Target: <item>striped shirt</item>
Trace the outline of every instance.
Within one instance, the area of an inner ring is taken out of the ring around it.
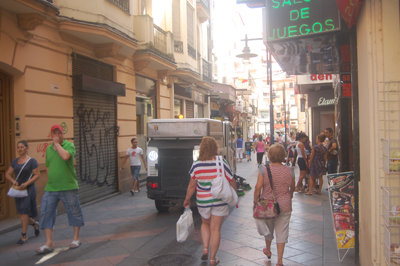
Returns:
[[[211,160],[209,161],[198,161],[194,162],[189,172],[190,176],[197,181],[196,190],[196,197],[197,207],[204,208],[222,206],[228,204],[219,199],[213,199],[211,192],[211,181],[217,177],[217,167],[216,160]],[[228,181],[232,181],[233,176],[232,172],[227,162],[224,160],[225,177],[226,177]]]

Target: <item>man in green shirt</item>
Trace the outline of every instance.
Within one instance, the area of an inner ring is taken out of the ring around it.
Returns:
[[[79,237],[80,227],[84,225],[84,222],[78,195],[78,182],[73,164],[73,160],[75,153],[75,149],[74,144],[64,139],[63,128],[59,125],[53,125],[51,128],[51,135],[53,142],[46,150],[46,165],[48,173],[48,178],[41,204],[40,227],[45,230],[46,239],[46,243],[37,250],[37,254],[45,254],[53,251],[54,247],[53,240],[53,229],[56,218],[57,207],[60,200],[62,201],[68,216],[69,225],[73,227],[74,231],[73,241],[70,245],[71,249],[79,247],[81,243]]]

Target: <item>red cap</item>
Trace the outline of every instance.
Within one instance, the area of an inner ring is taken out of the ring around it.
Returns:
[[[62,127],[58,124],[56,124],[51,127],[51,132],[52,132],[57,129],[59,129],[63,134],[64,131]]]

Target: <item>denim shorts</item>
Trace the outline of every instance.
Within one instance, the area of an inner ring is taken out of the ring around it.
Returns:
[[[53,229],[56,219],[57,211],[57,207],[60,200],[62,201],[65,209],[68,216],[68,221],[70,226],[76,227],[80,227],[84,225],[83,217],[78,195],[78,190],[71,190],[67,191],[54,191],[56,192],[45,191],[44,195],[43,195],[41,204],[40,221],[40,229]]]
[[[141,166],[130,166],[132,176],[134,180],[138,181],[139,179],[139,177]]]

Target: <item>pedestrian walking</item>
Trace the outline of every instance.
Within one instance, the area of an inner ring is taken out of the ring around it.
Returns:
[[[339,150],[337,141],[333,136],[333,129],[331,128],[326,128],[324,132],[326,137],[330,140],[327,146],[327,153],[328,151],[327,158],[327,168],[328,174],[335,173],[337,173],[338,163],[338,152]]]
[[[243,156],[243,140],[239,134],[238,137],[236,141],[236,157],[238,161],[242,162]]]
[[[210,193],[212,180],[216,178],[218,169],[216,157],[218,154],[218,146],[216,140],[212,137],[203,137],[200,148],[198,161],[194,162],[189,172],[191,177],[184,202],[184,208],[190,207],[190,200],[196,189],[196,199],[197,207],[202,219],[201,232],[203,247],[203,251],[201,257],[202,260],[207,260],[209,254],[209,265],[217,265],[219,261],[216,255],[219,248],[221,227],[225,216],[229,215],[229,209],[228,204],[219,199],[214,199]],[[231,170],[227,162],[224,159],[224,173],[231,186],[236,189],[236,183]]]
[[[245,142],[246,155],[247,157],[247,162],[251,161],[251,153],[253,144],[252,140],[251,142],[249,137],[247,142]]]
[[[308,183],[308,190],[306,195],[312,195],[315,185],[317,177],[319,181],[318,186],[317,194],[321,194],[322,184],[323,186],[323,180],[322,176],[325,174],[326,170],[325,166],[327,159],[327,150],[323,144],[326,135],[320,134],[316,138],[317,144],[313,146],[310,158],[310,175]]]
[[[66,212],[68,216],[69,225],[73,227],[73,240],[69,246],[70,249],[78,248],[81,244],[79,237],[80,229],[84,224],[84,221],[78,195],[78,182],[73,163],[76,151],[75,150],[74,144],[64,139],[63,128],[57,124],[51,127],[52,144],[46,150],[46,163],[48,178],[41,204],[40,221],[40,228],[44,230],[46,237],[46,243],[36,250],[38,254],[44,254],[52,252],[54,248],[53,237],[53,230],[56,220],[57,208],[59,201],[62,201]]]
[[[132,138],[131,141],[131,147],[127,149],[121,169],[124,169],[125,164],[126,164],[128,157],[130,161],[130,169],[133,180],[133,186],[130,192],[133,197],[134,193],[135,192],[140,192],[139,177],[141,166],[141,160],[146,170],[147,168],[146,161],[145,159],[143,150],[139,147],[138,146],[138,142],[136,138]]]
[[[257,182],[254,191],[254,207],[259,199],[272,199],[274,194],[279,205],[280,211],[279,217],[264,219],[255,219],[258,233],[265,237],[266,248],[263,249],[263,253],[270,259],[272,255],[271,246],[275,231],[278,259],[276,266],[283,266],[283,256],[285,245],[288,241],[290,219],[292,210],[292,200],[295,187],[295,182],[290,167],[282,164],[285,160],[286,154],[284,147],[280,144],[274,144],[269,148],[268,157],[270,162],[268,166],[270,169],[272,177],[272,190],[270,183],[267,170],[264,165],[260,166],[260,171],[258,175]]]
[[[36,190],[35,183],[39,178],[38,162],[33,158],[28,155],[28,144],[24,139],[17,142],[17,149],[18,157],[14,159],[5,174],[6,179],[12,183],[13,187],[19,190],[27,190],[27,197],[16,197],[15,202],[16,208],[20,218],[22,227],[21,236],[17,243],[19,245],[25,244],[28,239],[27,234],[28,225],[33,225],[35,236],[38,236],[40,232],[39,227],[39,223],[34,219],[38,216],[36,200]],[[11,176],[15,175],[15,179]]]
[[[297,141],[296,145],[297,157],[297,163],[299,167],[300,171],[300,174],[299,179],[296,186],[296,191],[299,192],[304,192],[303,185],[303,181],[307,175],[308,163],[305,147],[305,142],[306,142],[308,138],[306,134],[302,132],[299,132],[296,137]]]
[[[257,154],[257,161],[258,165],[261,165],[263,161],[263,157],[265,152],[265,144],[262,138],[262,135],[259,135],[258,139],[255,145]]]

